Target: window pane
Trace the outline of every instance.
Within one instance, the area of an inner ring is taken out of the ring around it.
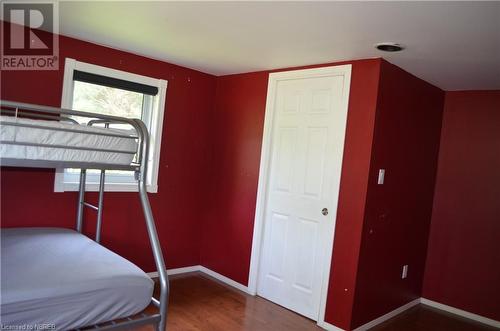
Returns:
[[[73,109],[77,110],[104,114],[129,118],[136,118],[143,119],[144,115],[148,116],[150,114],[143,114],[144,95],[140,93],[78,81],[74,81],[73,102]],[[133,172],[114,170],[112,171],[107,171],[108,176],[106,182],[134,182],[133,176]],[[65,182],[77,182],[80,169],[66,169],[65,174]],[[98,182],[99,170],[88,170],[88,182]],[[126,124],[112,124],[111,127],[119,129],[131,129],[130,125]],[[71,116],[80,123],[86,123],[91,119],[83,117]]]
[[[142,118],[142,106],[144,94],[134,92],[82,82],[76,81],[74,83],[73,108],[78,110],[101,113],[105,114],[125,117],[130,118]]]

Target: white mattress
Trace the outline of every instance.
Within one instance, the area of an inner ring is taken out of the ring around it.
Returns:
[[[0,157],[4,159],[33,160],[96,163],[123,165],[130,165],[137,149],[137,143],[135,139],[129,137],[133,135],[132,130],[108,129],[55,121],[37,120],[7,116],[0,116]],[[76,129],[87,133],[61,131],[67,129]],[[18,125],[33,125],[42,126],[42,128],[24,127]],[[112,134],[114,136],[105,136],[101,133]],[[87,150],[89,149],[99,149],[104,151]],[[29,146],[29,144],[37,144],[37,146]]]
[[[57,330],[73,329],[132,315],[141,311],[150,304],[153,288],[153,281],[138,267],[83,235],[72,230],[56,228],[2,228],[1,233],[1,291],[0,322],[4,330],[8,325],[10,330],[34,330],[41,324],[53,324]]]

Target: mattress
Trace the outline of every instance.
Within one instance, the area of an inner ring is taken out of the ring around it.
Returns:
[[[73,329],[132,315],[144,310],[150,302],[154,285],[152,280],[140,269],[130,262],[83,235],[72,230],[57,228],[3,228],[1,232],[1,298],[0,321],[2,329],[19,330],[35,330],[48,323],[50,329],[63,330]]]
[[[4,159],[27,160],[36,160],[70,162],[97,163],[123,165],[130,165],[137,150],[137,141],[132,136],[136,133],[131,130],[108,129],[55,121],[37,120],[7,116],[0,116],[0,157]]]

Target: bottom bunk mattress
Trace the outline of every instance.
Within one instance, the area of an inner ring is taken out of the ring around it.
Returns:
[[[146,308],[150,302],[154,285],[153,281],[140,269],[130,262],[76,231],[58,228],[3,228],[1,232],[1,297],[0,322],[3,328],[25,330],[45,328],[65,330],[78,328],[136,314]]]

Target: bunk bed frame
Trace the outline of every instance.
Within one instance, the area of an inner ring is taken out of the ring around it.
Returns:
[[[62,121],[78,124],[71,116],[76,116],[90,118],[88,126],[102,125],[106,128],[113,124],[128,124],[135,130],[136,135],[131,137],[138,140],[136,156],[131,165],[116,165],[100,163],[82,162],[66,162],[38,160],[10,159],[1,159],[1,166],[51,168],[74,168],[81,169],[79,184],[79,191],[76,222],[76,230],[81,233],[83,224],[83,211],[85,207],[91,208],[97,212],[96,232],[95,241],[99,244],[101,237],[102,213],[106,170],[126,170],[133,171],[138,185],[138,191],[144,215],[147,230],[158,274],[160,289],[159,299],[151,297],[151,304],[158,308],[158,312],[150,315],[144,313],[121,319],[84,327],[81,329],[106,330],[126,329],[142,325],[151,324],[155,325],[157,331],[164,331],[166,327],[169,287],[168,278],[152,211],[146,189],[147,164],[150,140],[148,131],[145,125],[141,120],[73,110],[4,100],[0,100],[1,106],[1,113],[17,117],[22,116],[33,119],[38,119]],[[100,169],[99,193],[97,206],[87,203],[84,199],[85,193],[86,173],[87,169]],[[74,129],[60,128],[56,130],[69,131],[89,135],[89,131],[79,130],[76,124]],[[33,128],[43,128],[43,126],[19,124],[15,125]],[[111,151],[96,148],[92,151]],[[105,136],[109,134],[100,133]],[[31,147],[37,144],[30,144]]]

